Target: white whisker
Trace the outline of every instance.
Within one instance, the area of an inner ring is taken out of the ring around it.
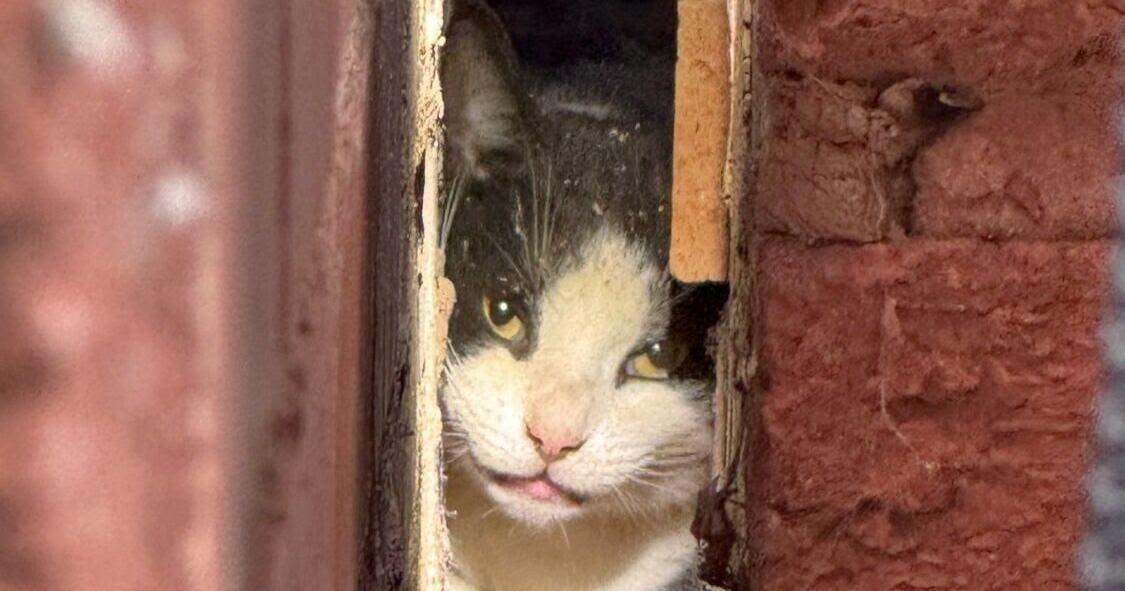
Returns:
[[[568,534],[565,525],[561,520],[555,519],[555,523],[559,526],[561,532],[566,546],[570,550],[571,546]]]
[[[530,281],[528,276],[525,275],[522,269],[511,256],[496,240],[492,235],[485,235],[496,250],[508,263],[512,270],[516,273],[517,277],[524,285],[530,289],[534,286]]]

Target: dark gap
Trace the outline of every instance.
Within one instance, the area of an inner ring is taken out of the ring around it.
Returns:
[[[560,67],[582,60],[617,61],[626,60],[630,52],[642,52],[670,60],[675,59],[676,27],[676,2],[664,0],[494,0],[491,4],[505,24],[522,63],[541,67]]]

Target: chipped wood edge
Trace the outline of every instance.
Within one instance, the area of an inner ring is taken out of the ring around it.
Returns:
[[[731,72],[729,132],[723,176],[723,198],[729,213],[728,281],[731,287],[730,298],[721,329],[717,373],[719,378],[715,405],[716,427],[713,468],[719,489],[731,491],[724,506],[729,522],[739,529],[727,560],[728,570],[737,582],[745,570],[746,554],[745,524],[748,514],[746,503],[750,497],[745,487],[747,465],[754,460],[746,455],[746,429],[742,390],[735,387],[736,382],[745,383],[754,377],[757,367],[757,346],[753,324],[756,320],[755,273],[752,256],[739,255],[740,250],[750,252],[754,236],[748,235],[749,195],[749,180],[752,173],[751,151],[752,147],[753,46],[756,0],[727,0],[730,31],[730,56]]]
[[[742,239],[742,219],[748,210],[741,206],[747,197],[748,186],[750,137],[749,114],[751,102],[750,31],[749,21],[755,0],[727,0],[730,31],[730,56],[731,72],[729,128],[722,182],[724,208],[729,211],[727,270],[723,277],[732,283],[751,270],[738,268],[739,261],[730,255],[738,240]],[[717,394],[716,409],[715,473],[724,487],[737,475],[728,470],[741,453],[741,401],[734,397],[727,384],[721,383]],[[718,375],[723,376],[730,359],[719,359]],[[739,312],[729,305],[725,324],[729,325],[730,317]],[[731,292],[732,300],[739,294]],[[729,334],[729,326],[723,327]]]
[[[413,137],[410,160],[416,171],[420,165],[423,171],[422,194],[418,195],[422,226],[416,255],[418,278],[415,290],[414,333],[412,372],[414,423],[413,451],[414,465],[409,561],[410,566],[407,588],[422,591],[440,591],[445,588],[447,563],[450,555],[442,495],[441,468],[441,444],[442,426],[438,395],[438,386],[443,362],[445,318],[440,317],[439,311],[448,312],[449,293],[442,281],[442,265],[438,242],[440,222],[439,189],[442,171],[443,137],[439,123],[443,107],[440,90],[439,69],[440,49],[444,42],[444,4],[442,0],[412,0],[412,53],[416,58],[412,71],[411,106]]]

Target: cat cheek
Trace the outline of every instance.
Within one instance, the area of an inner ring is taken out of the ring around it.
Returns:
[[[455,372],[451,372],[448,386],[443,389],[443,407],[463,433],[473,460],[484,468],[496,472],[524,474],[539,470],[538,457],[524,433],[523,406],[522,368],[507,351],[488,349],[462,359]]]

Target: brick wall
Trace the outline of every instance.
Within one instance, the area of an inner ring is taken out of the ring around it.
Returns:
[[[1119,90],[1113,67],[1124,9],[1116,2],[1015,1],[757,0],[746,9],[753,46],[748,198],[734,213],[734,292],[751,307],[735,315],[733,341],[755,342],[757,368],[735,357],[731,392],[742,393],[749,446],[744,470],[748,513],[743,581],[761,589],[1073,589],[1081,533],[1092,402],[1101,377],[1097,329],[1106,302],[1108,241],[1113,223],[1110,177],[1118,170],[1112,113]]]
[[[373,19],[371,3],[59,0],[0,1],[0,591],[193,591],[231,589],[390,589],[381,573],[403,562],[383,541],[395,535],[394,479],[408,459],[400,449],[402,414],[402,357],[406,305],[393,296],[373,310],[372,293],[400,295],[407,284],[407,183],[401,160],[389,156],[368,167],[368,134],[377,135],[376,153],[404,152],[406,84],[369,85],[377,39],[380,75],[394,82],[405,70],[401,37],[376,31],[404,31],[406,3]],[[368,107],[380,109],[380,122],[369,126]],[[376,355],[392,370],[374,374]],[[376,341],[371,325],[377,317],[383,337]]]
[[[193,25],[193,12],[171,1],[136,7],[100,2],[35,2],[19,0],[0,3],[0,243],[0,589],[45,590],[216,589],[224,580],[217,559],[226,550],[221,523],[230,486],[221,481],[223,439],[218,433],[228,376],[222,354],[231,343],[221,325],[231,312],[225,261],[213,255],[224,251],[230,203],[224,179],[200,151],[208,127],[201,104],[216,98],[191,63],[212,63],[211,36]],[[199,12],[217,11],[214,3],[202,3]]]

